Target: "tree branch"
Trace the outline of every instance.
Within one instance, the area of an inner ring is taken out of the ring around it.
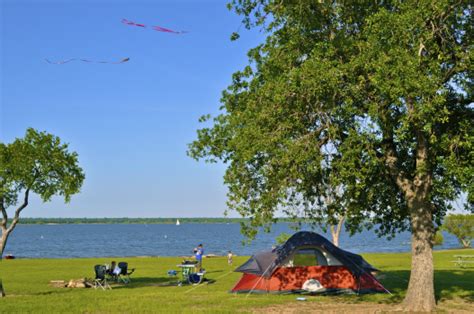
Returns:
[[[345,219],[345,215],[341,215],[339,219],[339,221],[337,227],[338,232],[340,232],[341,228],[342,229]]]
[[[29,196],[30,188],[27,188],[25,192],[23,204],[19,207],[16,209],[14,217],[11,224],[10,225],[7,230],[7,233],[10,233],[15,227],[19,220],[19,216],[21,212],[28,204],[28,200]]]
[[[408,178],[404,171],[400,170],[398,166],[398,157],[392,135],[386,135],[382,143],[384,147],[384,159],[389,171],[390,176],[394,179],[398,187],[405,193],[412,191],[413,188],[411,180]]]
[[[2,196],[0,199],[0,208],[2,215],[2,221],[0,227],[1,225],[2,232],[6,231],[8,219],[8,216],[6,210],[4,206],[4,199]]]

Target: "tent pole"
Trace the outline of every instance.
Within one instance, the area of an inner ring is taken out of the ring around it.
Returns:
[[[264,277],[267,272],[272,265],[273,264],[270,264],[259,279],[252,288],[249,292],[248,292],[246,297],[247,297],[252,293],[255,288]]]

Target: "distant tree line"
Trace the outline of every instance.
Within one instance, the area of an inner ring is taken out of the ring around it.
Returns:
[[[241,218],[132,218],[125,217],[121,218],[23,218],[18,224],[92,224],[175,224],[177,219],[179,219],[181,224],[194,223],[239,223],[244,222],[248,219]],[[295,219],[285,218],[280,218],[279,222],[295,222]]]

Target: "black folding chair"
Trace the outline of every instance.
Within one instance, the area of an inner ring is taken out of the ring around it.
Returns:
[[[121,271],[119,275],[118,274],[117,282],[121,281],[126,284],[131,282],[130,276],[135,270],[135,268],[134,268],[129,271],[128,268],[128,263],[126,262],[119,262],[118,265]]]
[[[106,276],[107,272],[106,266],[104,265],[95,265],[94,267],[95,273],[94,288],[96,289],[100,287],[104,290],[107,289],[112,289],[108,283]]]
[[[203,281],[205,272],[200,272],[196,273],[190,273],[188,276],[188,283],[191,284],[199,284]]]

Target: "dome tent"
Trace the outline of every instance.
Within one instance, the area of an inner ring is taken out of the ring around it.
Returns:
[[[324,293],[358,293],[381,292],[387,291],[370,273],[377,270],[359,255],[338,248],[325,238],[314,232],[303,231],[295,234],[282,245],[270,251],[260,252],[254,255],[246,262],[234,271],[242,272],[243,276],[230,292],[239,293],[255,293],[268,292],[277,293],[300,292],[305,291],[301,288],[307,280],[317,280],[325,288],[318,291]]]

